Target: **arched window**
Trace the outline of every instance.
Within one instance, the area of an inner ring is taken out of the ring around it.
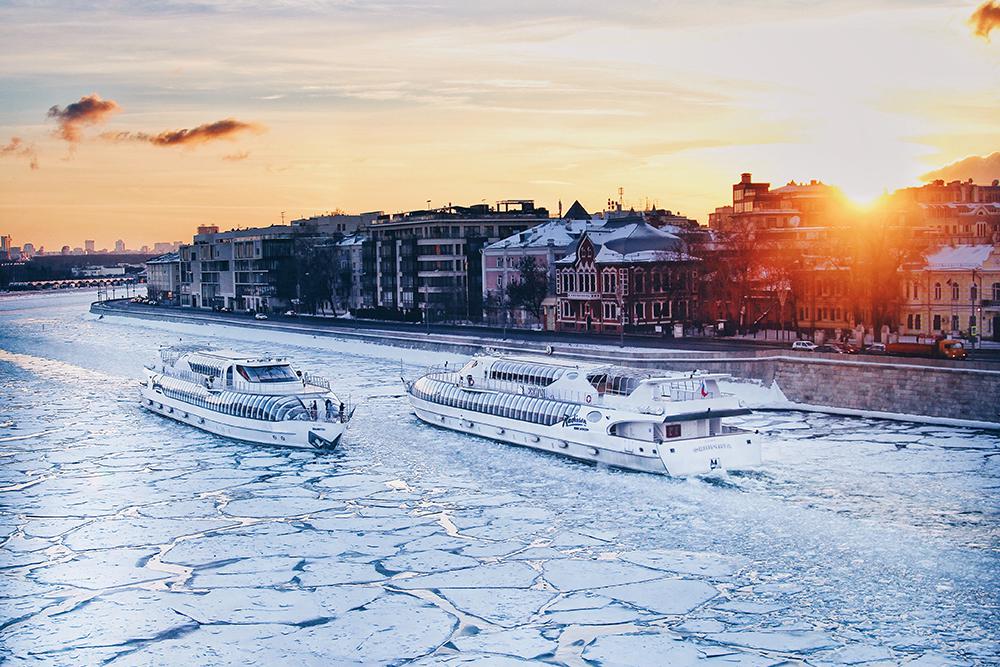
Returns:
[[[952,293],[951,297],[952,301],[958,301],[960,296],[960,288],[958,283],[952,283]]]
[[[1000,282],[992,283],[993,301],[1000,301]]]
[[[940,282],[934,284],[934,299],[937,301],[941,300],[942,296],[942,287]]]
[[[651,278],[652,285],[651,286],[651,290],[654,292],[660,292],[661,288],[661,274],[658,272],[653,272]]]

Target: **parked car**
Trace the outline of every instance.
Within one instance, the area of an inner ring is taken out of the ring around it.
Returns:
[[[876,342],[871,344],[864,348],[863,352],[866,354],[886,354],[886,348],[884,343],[880,343]]]
[[[267,320],[268,318],[267,314],[257,312],[254,316],[254,320]]]
[[[290,317],[296,317],[298,314],[293,310],[289,310],[284,313],[285,316]]]
[[[815,352],[837,354],[847,354],[846,350],[839,345],[835,344],[825,344],[815,348],[813,351]]]
[[[801,340],[793,342],[791,349],[795,350],[806,351],[813,351],[818,347],[814,342],[806,340]]]

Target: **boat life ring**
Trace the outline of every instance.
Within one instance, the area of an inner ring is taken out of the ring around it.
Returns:
[[[589,405],[592,401],[592,397],[589,393],[587,396],[586,394],[586,401]]]
[[[546,354],[548,355],[552,355],[553,353],[553,348],[551,345],[547,345],[545,349]]]
[[[467,378],[467,382],[470,387],[474,386],[475,384],[474,378],[470,375]]]

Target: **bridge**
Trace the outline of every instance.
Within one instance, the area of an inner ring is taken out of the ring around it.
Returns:
[[[58,279],[10,282],[7,288],[12,291],[46,290],[55,289],[67,289],[97,287],[125,286],[145,283],[145,278],[133,276],[116,276],[114,277],[91,277],[67,279]]]

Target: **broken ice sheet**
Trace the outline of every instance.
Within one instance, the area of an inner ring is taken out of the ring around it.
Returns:
[[[471,567],[480,564],[477,559],[449,552],[433,549],[411,553],[404,553],[382,560],[382,566],[387,569],[398,572],[410,571],[423,573],[427,573]]]
[[[629,584],[600,589],[600,593],[653,612],[668,615],[685,614],[699,607],[716,596],[718,592],[713,586],[701,581],[682,579],[662,579],[646,582]]]
[[[806,653],[838,646],[837,642],[824,633],[813,631],[743,631],[725,632],[708,635],[709,639],[719,643],[760,649],[793,653]]]
[[[428,654],[448,640],[458,624],[458,620],[434,605],[405,594],[387,594],[360,608],[340,614],[325,623],[304,628],[289,637],[287,662],[294,663],[304,659],[308,665],[320,660],[327,664],[341,664],[347,662],[369,664],[399,663]]]
[[[556,588],[562,591],[586,590],[663,578],[663,572],[625,562],[609,560],[590,560],[561,558],[547,561],[543,565],[544,578]]]
[[[169,631],[177,631],[181,628],[193,629],[197,627],[194,622],[171,609],[167,593],[135,590],[126,590],[88,600],[64,613],[56,613],[50,609],[6,629],[4,642],[7,647],[16,649],[19,653],[50,656],[76,647],[93,646],[116,646],[142,639],[154,639]]]
[[[529,589],[455,589],[446,588],[438,590],[439,594],[461,611],[498,626],[510,628],[526,623],[537,614],[539,610],[557,596],[553,592]]]
[[[529,588],[539,574],[527,564],[520,562],[508,562],[496,564],[488,564],[469,568],[425,575],[394,581],[395,586],[406,589],[423,588],[466,588],[473,589],[516,588]]]
[[[493,632],[481,632],[454,639],[451,643],[460,651],[478,652],[511,656],[528,659],[534,659],[547,657],[554,653],[557,646],[556,642],[545,637],[539,629],[526,627],[509,630],[504,630]]]

